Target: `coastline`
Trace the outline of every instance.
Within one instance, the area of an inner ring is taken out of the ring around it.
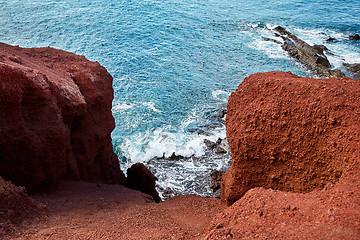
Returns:
[[[216,198],[204,198],[194,195],[178,196],[155,205],[152,197],[117,184],[107,185],[108,178],[100,178],[97,171],[86,173],[84,178],[74,176],[67,171],[60,173],[47,172],[48,176],[57,183],[58,190],[46,192],[35,182],[41,194],[29,196],[39,203],[34,204],[23,190],[5,182],[0,192],[8,202],[1,202],[1,215],[2,237],[15,239],[78,238],[161,239],[222,239],[259,238],[266,237],[272,239],[291,237],[321,238],[326,230],[327,237],[338,239],[356,239],[360,234],[358,220],[360,216],[359,150],[356,144],[359,140],[359,105],[360,97],[358,80],[343,78],[313,79],[282,72],[257,73],[248,77],[231,96],[228,107],[227,134],[234,162],[222,182],[222,202],[232,206],[226,207]],[[2,54],[0,78],[6,83],[23,80],[17,84],[3,84],[0,90],[2,105],[9,112],[14,109],[14,103],[26,104],[17,113],[31,122],[25,126],[1,117],[2,143],[10,140],[3,137],[13,132],[13,128],[19,129],[16,136],[20,137],[26,127],[31,128],[35,140],[47,140],[47,146],[52,146],[44,127],[51,118],[35,118],[36,114],[24,114],[36,107],[51,107],[58,92],[45,86],[52,81],[68,81],[63,87],[71,93],[78,93],[70,90],[82,83],[98,83],[80,91],[90,106],[97,106],[97,99],[103,99],[105,92],[101,81],[109,81],[109,74],[97,63],[88,62],[85,58],[53,49],[26,49],[16,48],[19,56],[13,56],[14,52]],[[38,168],[56,168],[58,162],[42,161],[41,148],[24,156],[31,159],[29,171]],[[31,211],[16,222],[12,222],[12,216],[19,205],[10,205],[12,194]],[[21,160],[17,152],[2,149],[2,173],[13,159]],[[76,131],[76,124],[69,129],[76,132],[76,142],[89,141],[87,130]],[[36,61],[32,52],[45,56],[47,65],[31,69],[27,66],[41,66],[44,61]],[[95,129],[106,135],[102,141],[108,141],[110,133],[108,127]],[[91,118],[86,127],[98,127],[99,119]],[[113,155],[112,148],[102,149],[100,156]],[[301,188],[303,180],[311,183],[314,178],[316,183],[306,189]],[[85,94],[88,89],[95,93],[95,103],[90,104],[91,95]],[[83,154],[73,155],[75,162],[81,165]],[[303,142],[314,144],[310,152],[304,150]],[[71,57],[66,61],[59,61],[59,52]],[[90,169],[97,167],[97,157],[88,163]],[[81,58],[81,70],[75,66],[74,60]],[[316,161],[303,164],[304,155]],[[104,114],[111,115],[111,107],[108,103]],[[69,98],[76,103],[84,103],[78,98]],[[69,68],[77,70],[68,78]],[[56,75],[52,70],[51,63],[56,64]],[[55,108],[58,117],[63,113],[59,108]],[[66,155],[59,155],[59,160],[67,159]],[[11,169],[13,174],[22,169]],[[74,171],[73,164],[66,167]],[[11,174],[7,173],[7,180],[11,180]],[[32,171],[27,175],[37,177]],[[279,169],[286,169],[277,175]],[[150,174],[152,187],[154,179]],[[94,182],[85,183],[79,179]],[[95,68],[87,68],[86,63]],[[66,105],[76,108],[76,104]],[[10,46],[1,50],[15,48]],[[324,102],[318,97],[323,95]],[[107,89],[111,92],[111,83]],[[292,137],[293,132],[300,133]],[[305,232],[310,227],[313,231]],[[9,94],[12,90],[17,94]]]

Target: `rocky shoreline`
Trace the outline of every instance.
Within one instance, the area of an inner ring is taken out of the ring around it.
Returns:
[[[254,74],[246,78],[229,98],[226,120],[227,140],[205,141],[209,154],[225,154],[230,152],[225,145],[228,140],[232,158],[231,170],[211,173],[213,179],[212,188],[216,193],[221,188],[221,199],[207,198],[191,195],[173,197],[161,203],[155,188],[156,177],[142,164],[137,164],[128,170],[127,180],[120,169],[117,158],[112,149],[110,135],[115,123],[111,115],[112,87],[112,78],[100,64],[88,61],[85,57],[50,48],[27,49],[1,44],[0,49],[0,161],[0,239],[241,239],[358,239],[360,235],[360,171],[359,166],[360,152],[358,146],[360,139],[359,120],[360,82],[348,77],[319,79],[299,77],[290,73],[274,72]],[[173,154],[167,161],[182,161],[184,157]],[[282,30],[278,29],[284,37],[294,41],[293,37]],[[160,163],[164,158],[152,159],[150,165]],[[327,62],[319,54],[315,62]],[[310,49],[307,45],[301,43],[303,49]]]
[[[298,61],[304,65],[308,69],[312,71],[320,77],[336,77],[340,78],[345,76],[345,73],[338,69],[334,69],[327,58],[326,54],[331,55],[335,55],[324,45],[316,45],[312,46],[307,43],[284,28],[280,26],[278,26],[271,30],[273,31],[274,37],[280,37],[282,41],[277,40],[272,38],[263,37],[264,40],[273,42],[273,43],[281,45],[282,49],[287,52],[290,56]],[[349,77],[354,77],[360,80],[360,63],[344,63],[344,65],[351,76]],[[359,39],[357,34],[353,36],[349,36],[349,39],[353,41],[358,41]],[[329,37],[325,43],[330,43],[336,41],[336,38]]]

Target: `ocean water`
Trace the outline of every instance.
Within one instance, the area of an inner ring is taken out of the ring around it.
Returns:
[[[334,55],[328,56],[333,67],[343,69],[343,63],[360,63],[360,42],[349,41],[346,37],[360,32],[360,0],[330,0],[326,1],[310,0],[239,1],[229,0],[110,0],[106,1],[92,0],[0,0],[0,42],[26,47],[40,47],[49,46],[84,55],[90,60],[100,62],[114,77],[115,97],[112,110],[117,125],[112,134],[114,149],[118,156],[122,169],[126,170],[132,163],[145,162],[159,179],[158,184],[161,189],[166,189],[174,194],[196,193],[205,196],[211,196],[209,172],[213,169],[225,169],[229,167],[229,154],[217,154],[208,150],[204,143],[204,139],[215,141],[226,137],[224,120],[219,112],[226,108],[227,99],[230,93],[235,90],[245,77],[253,73],[276,70],[292,72],[301,76],[315,76],[284,53],[279,45],[266,41],[262,37],[274,37],[271,29],[279,24],[311,44],[325,44]],[[161,156],[169,157],[174,153],[186,157],[181,160],[154,159]],[[328,45],[325,40],[333,36],[338,40]]]

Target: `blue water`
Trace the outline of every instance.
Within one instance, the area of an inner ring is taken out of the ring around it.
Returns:
[[[162,167],[150,166],[158,174],[160,187],[176,189],[176,193],[196,193],[205,195],[209,188],[187,187],[188,181],[196,181],[193,176],[200,172],[205,176],[213,168],[219,169],[228,167],[228,158],[206,156],[203,139],[214,140],[225,137],[225,126],[220,124],[209,128],[212,123],[211,116],[219,110],[225,108],[228,96],[245,77],[253,73],[275,70],[289,71],[302,76],[315,76],[287,56],[278,45],[263,40],[262,36],[273,36],[270,29],[278,25],[283,26],[311,44],[323,44],[329,36],[337,38],[337,42],[325,45],[336,55],[329,58],[333,66],[341,68],[343,62],[353,63],[360,62],[360,43],[347,40],[346,36],[360,32],[360,0],[330,0],[326,1],[310,0],[257,1],[211,0],[161,0],[110,0],[106,1],[66,0],[61,1],[31,0],[0,0],[0,41],[24,47],[40,47],[49,46],[84,55],[90,60],[99,62],[108,69],[114,78],[115,98],[113,104],[113,114],[116,121],[116,127],[112,135],[114,148],[119,157],[123,170],[135,162],[146,162],[156,156],[170,156],[174,151],[177,155],[202,157],[202,161],[190,160],[178,163],[175,169],[169,164]],[[198,128],[207,130],[199,134]]]

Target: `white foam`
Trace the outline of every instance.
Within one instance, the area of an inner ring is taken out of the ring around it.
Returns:
[[[338,43],[340,42],[331,45],[328,45],[329,50],[336,55],[334,56],[328,56],[329,60],[331,58],[336,60],[348,63],[359,63],[360,61],[360,53],[359,48],[354,48],[356,47],[345,43]]]
[[[272,25],[269,23],[264,24],[266,25],[267,29],[272,30],[278,26],[279,25]]]
[[[289,27],[288,30],[298,37],[306,42],[311,45],[324,45],[329,49],[332,54],[328,54],[325,52],[333,68],[344,68],[342,63],[360,63],[360,54],[359,47],[356,47],[352,42],[348,41],[345,35],[341,32],[337,32],[333,30],[325,29],[309,29],[293,28]],[[276,58],[289,58],[286,53],[282,50],[280,45],[266,41],[262,39],[256,38],[252,46],[266,53],[269,57]],[[258,30],[258,33],[262,36],[271,38],[282,41],[268,34],[273,32],[266,30],[268,29],[271,30],[277,26],[271,26],[270,24],[266,24],[267,29],[261,29]],[[338,41],[331,43],[326,43],[326,40],[330,37],[334,38]]]
[[[122,111],[124,111],[133,107],[135,105],[133,104],[121,103],[117,103],[116,105],[112,107],[112,112],[114,113]]]
[[[145,106],[149,109],[155,112],[161,113],[162,111],[156,108],[154,103],[152,102],[142,102],[141,104]]]
[[[162,157],[160,156],[170,157],[174,152],[178,155],[181,155],[185,157],[189,157],[193,155],[200,156],[204,154],[203,141],[203,137],[200,137],[196,134],[176,133],[172,132],[165,128],[158,128],[152,131],[148,130],[144,133],[137,134],[132,136],[129,136],[121,146],[122,151],[127,158],[134,162],[145,162],[155,157]]]
[[[263,52],[268,56],[271,58],[278,59],[288,59],[289,57],[281,47],[281,45],[270,41],[267,41],[261,38],[256,38],[250,45],[251,48],[259,50]],[[272,37],[273,39],[275,38],[273,37]]]
[[[140,84],[148,84],[146,85],[154,84],[158,84],[158,82],[156,81],[147,82],[143,81],[140,81]]]
[[[230,95],[230,93],[226,91],[222,90],[216,90],[212,92],[212,97],[216,100],[224,102],[227,102],[228,98]]]

